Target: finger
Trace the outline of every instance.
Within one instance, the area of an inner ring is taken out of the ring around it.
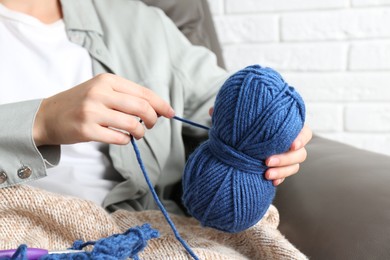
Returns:
[[[91,140],[94,141],[110,144],[124,145],[130,142],[130,136],[127,134],[117,130],[105,127],[98,125],[92,132]]]
[[[112,89],[118,92],[125,93],[129,95],[138,97],[143,99],[147,101],[159,115],[169,118],[173,117],[175,113],[172,107],[165,101],[154,92],[147,88],[141,86],[133,82],[118,76],[114,76],[113,79],[110,79]]]
[[[286,178],[282,178],[282,179],[273,180],[273,185],[276,186],[280,185],[285,179]]]
[[[117,111],[111,110],[107,110],[106,113],[102,114],[102,115],[99,122],[98,122],[101,126],[106,127],[110,127],[111,129],[124,132],[133,136],[137,139],[139,139],[143,137],[145,133],[145,130],[143,126],[138,120],[136,117]]]
[[[266,159],[266,165],[269,167],[287,166],[290,165],[302,163],[306,159],[307,155],[307,151],[304,147],[298,150],[289,151],[283,154],[275,155],[274,155]]]
[[[311,140],[312,136],[312,132],[310,128],[306,125],[305,124],[301,131],[293,142],[291,146],[291,150],[297,150],[303,147]]]
[[[271,180],[275,180],[285,178],[290,176],[298,172],[299,170],[299,164],[293,164],[295,165],[283,166],[285,167],[270,168],[266,171],[265,175],[266,179]]]
[[[209,115],[212,116],[214,109],[214,107],[211,107],[209,110]]]
[[[118,111],[135,116],[141,118],[147,128],[149,129],[153,127],[157,121],[158,116],[157,116],[156,112],[153,108],[148,102],[143,99],[125,94],[119,93],[115,93],[109,98],[107,106]]]

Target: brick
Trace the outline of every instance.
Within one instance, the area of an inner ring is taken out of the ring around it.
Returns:
[[[318,73],[283,73],[282,75],[289,84],[295,87],[306,101],[317,102],[324,102],[328,101],[333,102],[375,101],[390,101],[390,90],[389,86],[390,78],[390,73],[386,72],[352,72]]]
[[[390,41],[380,41],[373,43],[355,43],[351,45],[349,56],[349,70],[390,70]]]
[[[346,106],[345,111],[345,127],[346,131],[357,132],[390,132],[390,104],[386,103],[377,103],[375,104],[350,104]]]
[[[390,0],[352,0],[352,6],[356,7],[365,6],[371,6],[386,5],[390,5]]]
[[[276,44],[236,45],[226,45],[223,49],[228,69],[234,71],[242,68],[248,65],[255,64],[271,67],[277,70],[284,71],[338,71],[346,69],[347,59],[347,43],[325,43],[291,44]]]
[[[238,43],[243,42],[247,43],[256,42],[267,42],[278,41],[279,36],[278,19],[277,15],[246,15],[244,16],[223,16],[215,17],[214,20],[218,34],[220,40],[222,44],[229,43]]]
[[[386,133],[382,134],[371,134],[373,133],[365,134],[352,134],[348,133],[344,139],[346,143],[349,143],[354,145],[358,147],[359,148],[368,150],[373,152],[380,153],[388,155],[390,155],[390,150],[387,148],[390,147],[390,134]]]
[[[228,13],[234,13],[257,12],[282,11],[299,10],[313,10],[320,9],[341,8],[349,6],[349,0],[328,0],[324,1],[302,0],[264,0],[225,0],[226,9]]]
[[[332,132],[342,131],[343,125],[343,109],[342,105],[338,104],[339,105],[331,104],[323,104],[307,103],[306,101],[306,122],[310,127],[313,131]]]
[[[384,133],[375,133],[377,134],[369,133],[348,133],[344,132],[340,133],[321,133],[317,132],[316,134],[323,137],[333,140],[348,144],[355,147],[366,150],[386,155],[390,155],[390,149],[387,148],[390,147],[390,134]]]
[[[326,40],[330,40],[363,39],[383,37],[390,37],[390,7],[385,7],[387,8],[338,10],[315,12],[297,13],[281,15],[281,37],[282,41]]]
[[[208,0],[208,5],[209,3],[210,10],[213,15],[219,15],[224,13],[224,9],[223,2],[224,4],[223,0]]]

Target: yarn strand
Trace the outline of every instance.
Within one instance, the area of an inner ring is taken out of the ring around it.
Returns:
[[[182,118],[177,116],[174,116],[173,119],[184,122],[185,123],[189,124],[193,126],[207,130],[210,130],[210,128],[206,126],[196,123],[187,119]]]
[[[180,235],[178,231],[165,208],[164,207],[157,195],[151,182],[143,162],[141,158],[141,155],[138,147],[136,143],[134,138],[131,135],[131,142],[133,146],[136,156],[136,157],[141,169],[148,186],[152,194],[154,199],[172,230],[176,238],[182,245],[186,250],[192,257],[193,259],[198,260],[200,259],[197,256],[186,242]]]

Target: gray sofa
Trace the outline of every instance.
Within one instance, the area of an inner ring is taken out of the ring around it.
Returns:
[[[278,189],[274,203],[280,212],[280,224],[279,228],[284,235],[305,254],[313,259],[390,259],[390,157],[362,150],[340,143],[315,136],[307,147],[308,153],[308,158],[301,166],[300,172],[294,176],[287,179]]]
[[[274,202],[280,213],[280,230],[292,243],[311,259],[390,259],[390,157],[377,154],[357,149],[347,145],[315,136],[307,147],[308,153],[308,158],[301,166],[300,173],[287,179],[277,190],[277,194]],[[224,66],[223,60],[208,5],[206,0],[143,0],[147,4],[157,6],[163,9],[171,18],[192,43],[205,46],[216,53],[220,66]]]

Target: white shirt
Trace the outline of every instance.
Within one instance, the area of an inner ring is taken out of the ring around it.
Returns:
[[[85,49],[69,41],[66,34],[64,22],[60,20],[52,24],[45,24],[33,17],[25,14],[13,11],[0,4],[0,104],[3,104],[25,100],[49,97],[84,82],[92,77],[92,71],[91,58]],[[30,185],[43,188],[50,191],[79,197],[91,200],[101,205],[105,196],[117,182],[115,173],[109,160],[102,151],[108,146],[93,142],[70,145],[62,145],[61,161],[57,167],[49,169],[47,177],[30,183]]]

